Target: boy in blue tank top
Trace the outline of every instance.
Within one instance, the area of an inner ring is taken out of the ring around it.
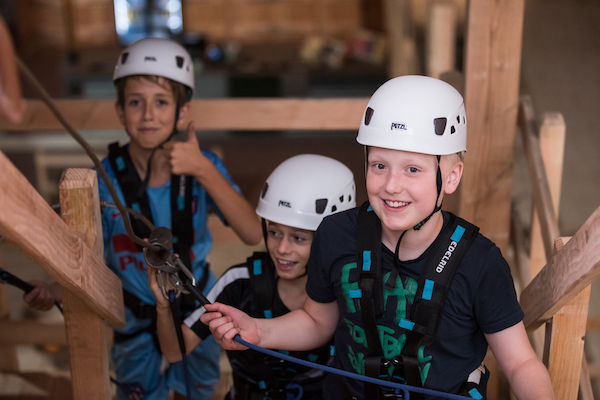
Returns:
[[[518,399],[553,399],[548,373],[531,348],[522,321],[523,314],[518,302],[508,266],[499,249],[471,224],[441,209],[443,196],[456,191],[463,172],[462,154],[466,149],[466,116],[462,96],[446,82],[423,76],[401,76],[384,83],[372,96],[364,112],[357,139],[365,148],[367,203],[360,207],[326,217],[315,234],[308,264],[307,298],[303,308],[274,319],[251,318],[235,308],[217,303],[205,306],[207,312],[200,319],[209,326],[214,338],[227,350],[246,349],[233,339],[237,335],[248,342],[269,348],[300,350],[316,347],[333,339],[336,349],[335,366],[347,371],[477,399],[485,398],[485,385],[488,373],[482,363],[489,345]],[[325,399],[365,399],[402,398],[402,394],[356,380],[330,374]],[[422,393],[411,393],[410,399],[424,398]]]
[[[174,248],[206,294],[216,280],[205,261],[213,240],[207,226],[208,213],[214,212],[225,223],[230,225],[243,242],[253,245],[261,240],[260,220],[250,205],[242,196],[222,162],[215,154],[200,147],[191,121],[183,141],[174,141],[178,123],[187,120],[194,88],[193,65],[189,53],[180,45],[168,39],[141,39],[128,47],[119,55],[113,77],[117,91],[116,112],[130,140],[125,146],[109,145],[109,155],[102,163],[122,202],[135,211],[143,213],[156,227],[163,226],[172,229]],[[219,346],[212,340],[204,341],[187,359],[187,372],[181,363],[165,364],[158,343],[156,328],[155,298],[149,286],[144,256],[138,245],[127,234],[122,218],[129,217],[136,236],[147,238],[150,230],[134,216],[122,216],[116,208],[104,207],[102,214],[105,262],[121,279],[124,291],[126,326],[115,331],[115,339],[111,354],[117,381],[121,383],[117,392],[119,399],[133,398],[134,394],[122,389],[128,384],[140,384],[145,400],[166,400],[173,389],[176,398],[183,398],[186,393],[185,374],[189,373],[192,399],[211,399],[219,376]],[[99,196],[101,201],[114,202],[103,180],[99,178]],[[185,314],[197,307],[193,298],[181,299],[179,306]],[[32,304],[40,302],[33,293]]]

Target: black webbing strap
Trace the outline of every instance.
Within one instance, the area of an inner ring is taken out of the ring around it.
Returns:
[[[402,320],[399,325],[408,331],[406,341],[400,355],[391,361],[396,367],[394,375],[404,377],[409,385],[422,386],[419,367],[418,351],[421,346],[431,344],[435,339],[439,323],[449,287],[462,258],[478,234],[479,228],[450,213],[450,219],[436,240],[433,250],[419,278],[417,293],[411,309],[410,320]],[[381,370],[383,355],[377,331],[376,319],[383,311],[381,264],[381,223],[368,204],[364,203],[359,210],[357,244],[358,249],[357,260],[360,272],[359,288],[361,289],[361,307],[363,322],[369,348],[364,373],[369,376],[378,376]],[[381,398],[380,392],[376,392],[377,386],[365,383],[365,397],[371,399]],[[423,397],[415,393],[411,398],[419,399]]]
[[[405,344],[399,357],[402,365],[403,374],[409,385],[422,386],[417,355],[420,347],[431,344],[435,339],[448,291],[457,269],[464,255],[478,234],[479,228],[460,218],[450,213],[450,219],[436,240],[434,249],[424,266],[424,270],[420,273],[417,292],[411,309],[410,320],[402,320],[399,325],[408,330]]]
[[[357,263],[359,274],[360,305],[368,349],[367,357],[365,361],[365,375],[378,378],[381,372],[381,361],[383,353],[378,333],[376,319],[383,311],[383,299],[380,262],[381,258],[381,223],[367,201],[360,207],[358,216]],[[365,383],[365,398],[376,399],[380,397],[381,391],[379,385]]]
[[[263,314],[265,318],[272,318],[272,312],[273,294],[276,289],[276,283],[274,267],[270,258],[266,252],[254,252],[251,256],[247,258],[247,263],[249,271],[251,285],[256,303],[259,309]]]
[[[191,176],[172,175],[170,195],[171,207],[171,221],[173,236],[173,243],[174,251],[177,252],[186,266],[191,267],[190,250],[194,240],[192,203],[193,187],[193,181]],[[153,219],[145,186],[140,178],[129,154],[128,145],[120,146],[117,141],[109,145],[109,160],[126,202],[129,207],[141,213],[153,223]],[[150,229],[133,215],[129,215],[133,231],[138,236],[144,238],[149,237]]]

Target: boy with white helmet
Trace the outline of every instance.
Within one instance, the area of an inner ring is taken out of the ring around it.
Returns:
[[[553,396],[547,372],[532,350],[522,323],[523,314],[518,303],[508,265],[495,245],[478,232],[477,227],[441,209],[443,196],[456,191],[463,172],[462,152],[466,150],[466,118],[462,96],[451,86],[437,79],[420,76],[403,76],[388,81],[373,94],[363,115],[357,141],[365,146],[368,204],[324,219],[315,236],[308,265],[307,299],[303,308],[278,319],[252,319],[235,309],[221,304],[207,305],[202,321],[209,325],[214,337],[227,349],[244,349],[233,338],[238,334],[247,341],[261,346],[297,350],[318,346],[333,338],[337,351],[336,366],[345,370],[474,398],[484,398],[487,373],[481,365],[489,344],[518,399],[549,399]],[[334,376],[324,399],[370,399],[400,397],[374,385]],[[411,399],[422,397],[413,393]]]
[[[213,240],[207,227],[207,215],[214,211],[224,223],[228,223],[246,244],[257,244],[260,240],[260,221],[251,206],[243,197],[220,159],[213,153],[199,147],[192,121],[188,125],[185,141],[174,141],[178,122],[187,119],[194,88],[193,64],[189,53],[180,45],[170,40],[152,38],[139,40],[122,51],[115,66],[113,78],[117,91],[116,112],[130,140],[124,147],[115,142],[109,146],[109,155],[102,163],[122,202],[135,211],[140,212],[155,225],[172,229],[174,249],[194,276],[200,287],[206,294],[216,280],[205,260]],[[193,399],[208,399],[212,397],[219,375],[219,346],[211,340],[203,342],[187,360],[187,367],[179,363],[164,367],[156,333],[155,299],[149,286],[144,257],[140,247],[127,235],[122,218],[129,217],[136,236],[147,239],[150,229],[134,216],[122,216],[115,208],[105,208],[102,213],[105,263],[120,277],[124,291],[126,326],[116,331],[111,354],[118,384],[117,397],[123,399],[166,400],[173,389],[177,398],[182,398],[189,388]],[[44,296],[51,288],[36,290],[37,298],[29,299],[31,307],[50,308],[56,296]],[[182,298],[178,306],[185,313],[197,308],[194,297]],[[100,201],[114,202],[103,180],[98,178]],[[187,373],[191,379],[188,386],[184,377]],[[48,298],[47,304],[37,304]]]
[[[289,158],[278,166],[267,179],[261,193],[256,211],[262,217],[264,238],[267,252],[256,252],[243,263],[229,268],[218,280],[207,296],[210,301],[217,301],[234,306],[255,317],[274,318],[302,308],[305,299],[306,269],[313,235],[324,216],[355,207],[355,186],[352,172],[343,164],[331,158],[313,154],[303,154]],[[227,399],[246,400],[269,398],[273,400],[284,400],[289,398],[322,400],[323,373],[253,352],[234,352],[227,352],[232,367],[234,384],[228,395]],[[168,305],[156,283],[154,270],[150,270],[150,281],[157,299],[159,337],[163,351],[169,360],[174,361],[181,358]],[[188,352],[211,335],[208,327],[199,321],[204,309],[200,308],[189,316],[182,326],[183,334]],[[295,356],[312,361],[326,362],[329,357],[329,346],[325,344],[319,348],[296,352]]]
[[[229,223],[239,237],[247,244],[256,244],[260,239],[260,224],[254,211],[240,193],[220,159],[213,153],[199,146],[192,121],[188,124],[186,141],[173,141],[178,121],[187,119],[194,88],[193,64],[189,53],[180,45],[170,40],[153,38],[137,41],[122,52],[115,67],[113,78],[117,91],[116,111],[130,139],[127,145],[120,147],[116,144],[109,145],[109,155],[102,163],[128,206],[141,212],[157,226],[164,226],[173,230],[173,247],[205,293],[214,283],[215,279],[205,260],[213,240],[207,227],[208,213],[215,212],[224,223]],[[211,341],[205,341],[187,360],[187,372],[181,363],[172,365],[163,373],[161,369],[162,355],[157,345],[155,326],[154,297],[149,287],[143,254],[125,233],[122,217],[112,209],[106,209],[102,215],[106,263],[122,278],[127,320],[126,327],[116,332],[112,355],[118,381],[140,383],[146,392],[145,399],[166,399],[170,388],[180,394],[186,394],[184,375],[189,372],[191,396],[195,399],[210,399],[219,376],[219,348]],[[129,218],[138,237],[148,237],[149,231],[138,219]],[[100,200],[112,201],[104,182],[99,180]],[[183,298],[181,306],[186,313],[196,308],[193,300]]]

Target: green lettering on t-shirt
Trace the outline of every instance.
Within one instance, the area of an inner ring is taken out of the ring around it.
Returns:
[[[350,297],[350,290],[358,290],[359,286],[358,282],[349,282],[350,271],[357,268],[357,264],[355,262],[353,263],[347,264],[342,267],[342,271],[341,284],[342,292],[344,296],[348,312],[352,313],[356,312],[355,300]]]

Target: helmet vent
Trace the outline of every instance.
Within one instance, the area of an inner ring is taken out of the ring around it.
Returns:
[[[457,123],[461,124],[460,123],[460,116],[458,116],[456,117]]]
[[[337,206],[335,205],[333,205],[331,209],[331,211],[332,213],[337,211]]]
[[[264,199],[268,190],[269,186],[268,183],[265,183],[265,184],[262,191],[261,195],[261,199]]]
[[[176,56],[175,59],[176,57],[176,63],[178,68],[182,68],[182,67],[184,63],[184,58],[180,56]]]
[[[325,198],[321,198],[323,199],[319,199],[315,200],[315,212],[318,214],[323,214],[327,206],[328,200]]]
[[[447,119],[448,118],[443,117],[441,118],[435,118],[433,122],[434,122],[434,128],[435,134],[441,136],[444,132],[446,127]]]
[[[129,54],[130,53],[126,52],[121,55],[121,64],[125,64],[127,61]]]
[[[343,195],[339,197],[339,201],[342,202],[344,201],[344,196]]]
[[[374,112],[374,109],[370,108],[372,107],[367,107],[366,111],[365,112],[364,124],[367,125],[369,125]]]
[[[451,128],[450,133],[452,134],[456,133],[454,132],[456,131],[454,126],[451,126]]]
[[[153,56],[145,56],[144,59],[144,61],[150,61],[155,62],[157,61],[155,57]]]

